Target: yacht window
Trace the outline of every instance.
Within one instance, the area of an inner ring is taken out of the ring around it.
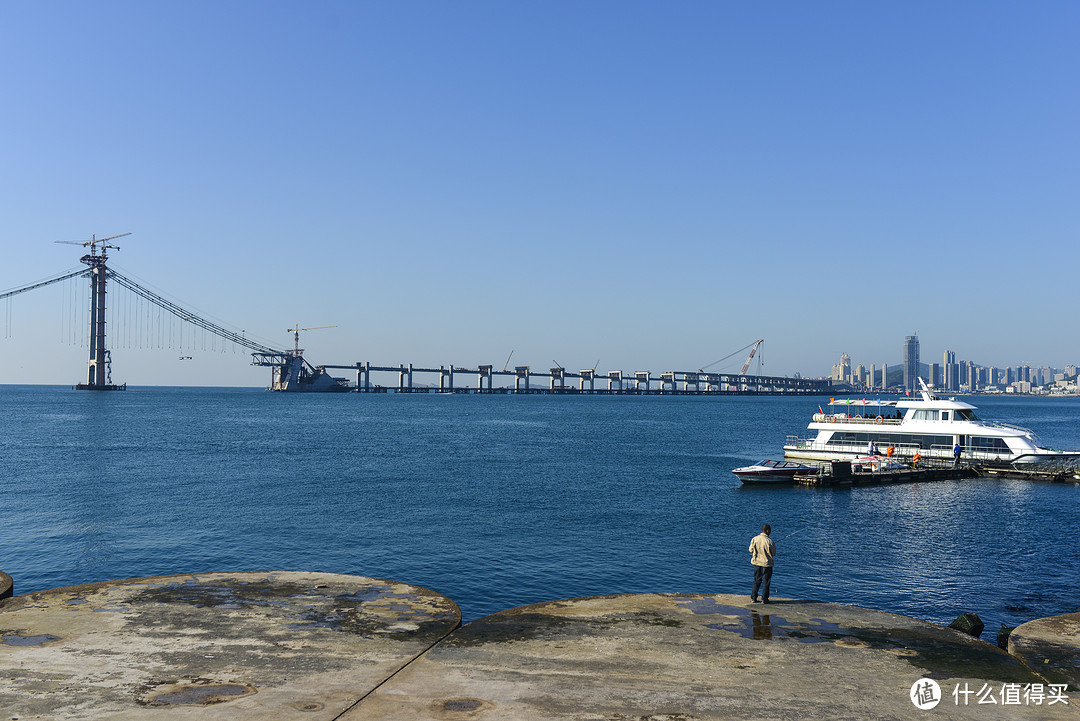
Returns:
[[[994,437],[990,438],[984,437],[973,437],[969,439],[970,446],[973,450],[995,452],[1009,452],[1010,450],[1008,446],[1002,438]]]
[[[954,411],[954,420],[977,421],[978,419],[973,411],[965,409],[959,409]]]
[[[938,420],[938,410],[915,410],[912,420],[923,421],[931,420],[935,421]]]
[[[949,411],[941,411],[941,420],[946,421],[950,420],[949,419]]]

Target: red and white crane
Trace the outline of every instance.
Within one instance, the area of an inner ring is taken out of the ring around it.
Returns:
[[[740,375],[745,375],[758,348],[764,341],[764,339],[759,339],[754,344],[740,372]]]

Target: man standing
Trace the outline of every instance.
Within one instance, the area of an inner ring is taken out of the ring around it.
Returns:
[[[960,466],[961,453],[962,451],[961,447],[958,443],[953,446],[954,464],[954,468],[959,468]]]
[[[749,551],[752,555],[751,562],[754,567],[754,580],[751,597],[752,602],[758,603],[758,588],[762,586],[762,602],[769,604],[770,585],[776,551],[776,543],[770,538],[771,526],[765,523],[762,527],[762,532],[753,538],[749,547]]]

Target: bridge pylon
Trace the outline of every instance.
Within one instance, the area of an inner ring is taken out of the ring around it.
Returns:
[[[79,260],[88,266],[91,285],[91,308],[87,381],[76,385],[77,390],[126,390],[126,384],[113,384],[111,377],[111,356],[106,346],[106,283],[108,275],[107,260],[107,249],[119,250],[118,246],[108,244],[109,241],[132,234],[125,233],[97,240],[95,235],[88,242],[56,241],[62,243],[90,246],[90,252]],[[102,252],[96,252],[99,244]]]

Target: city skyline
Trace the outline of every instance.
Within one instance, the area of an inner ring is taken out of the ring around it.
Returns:
[[[898,388],[912,393],[919,389],[917,379],[921,379],[936,389],[947,391],[1001,389],[1017,384],[1013,390],[1029,391],[1033,387],[1052,385],[1055,381],[1076,380],[1078,364],[1070,363],[1060,367],[1032,364],[1022,361],[1015,364],[1001,367],[962,358],[953,350],[942,350],[940,362],[932,360],[920,361],[920,343],[917,334],[905,336],[903,344],[903,362],[896,364],[854,364],[850,355],[843,353],[839,362],[833,365],[829,378],[835,382],[846,383],[869,389]],[[892,381],[898,374],[901,380],[897,383]]]
[[[524,4],[381,3],[330,1],[313,6],[195,0],[181,5],[105,1],[91,5],[6,4],[0,12],[0,59],[9,69],[3,94],[12,111],[1,116],[0,209],[5,220],[0,289],[13,289],[78,267],[82,249],[53,243],[126,234],[109,263],[144,286],[273,346],[293,347],[288,327],[332,327],[302,334],[312,363],[502,364],[508,355],[533,367],[696,369],[764,337],[765,375],[824,376],[842,351],[879,362],[901,361],[897,340],[918,330],[922,343],[1001,367],[1017,364],[1017,350],[1058,368],[1080,359],[1080,337],[1060,330],[1071,303],[1072,267],[1065,257],[1080,229],[1075,201],[1080,154],[1073,123],[1080,102],[1070,90],[1080,51],[1070,32],[1080,21],[1080,5],[906,4],[902,6],[611,2]],[[3,302],[3,383],[70,384],[85,375],[86,352],[68,318],[75,293],[62,284]],[[222,348],[143,348],[113,344],[113,380],[138,385],[266,385],[266,371]]]

